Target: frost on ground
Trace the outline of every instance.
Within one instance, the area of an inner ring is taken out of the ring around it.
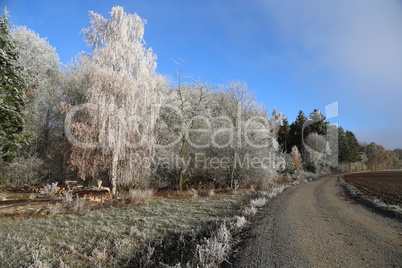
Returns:
[[[205,237],[209,238],[223,217],[231,217],[236,214],[242,201],[243,196],[232,194],[220,194],[210,198],[166,199],[159,199],[155,198],[145,203],[137,203],[94,210],[85,209],[80,200],[72,200],[67,196],[64,201],[64,205],[72,208],[68,213],[54,213],[44,217],[18,218],[0,218],[0,267],[82,267],[86,265],[108,267],[153,267],[157,264],[162,263],[174,264],[180,261],[182,256],[186,260],[193,259],[196,245],[201,244]],[[236,221],[236,227],[244,224],[241,218]],[[151,193],[144,193],[143,198],[147,198]],[[219,236],[218,242],[223,242]],[[212,239],[209,245],[214,245]]]
[[[182,198],[157,198],[150,192],[131,192],[127,197],[131,204],[92,210],[86,206],[84,199],[74,199],[69,195],[65,195],[61,203],[50,206],[51,213],[47,216],[26,218],[0,218],[0,267],[73,267],[84,266],[89,263],[94,266],[119,267],[152,267],[163,264],[187,267],[216,267],[227,259],[236,242],[233,236],[241,231],[252,217],[272,198],[286,189],[289,185],[276,185],[264,192],[250,192],[246,195],[234,194],[217,194],[206,197]]]

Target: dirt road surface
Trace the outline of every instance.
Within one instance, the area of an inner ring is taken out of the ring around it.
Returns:
[[[226,263],[222,267],[402,267],[402,221],[395,219],[387,218],[371,211],[359,204],[348,199],[343,193],[337,182],[337,176],[330,176],[315,181],[290,188],[273,200],[259,212],[247,230],[242,235],[242,241],[239,245],[230,259],[230,264]]]

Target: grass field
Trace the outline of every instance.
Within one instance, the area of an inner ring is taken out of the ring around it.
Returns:
[[[315,179],[318,176],[308,173],[303,173],[293,179],[273,184],[264,191],[256,192],[252,189],[248,190],[242,189],[235,193],[230,190],[213,191],[159,192],[154,194],[150,190],[130,192],[128,196],[122,196],[103,205],[91,203],[79,198],[73,199],[66,194],[62,200],[52,200],[42,209],[34,209],[30,207],[37,203],[26,200],[12,200],[12,195],[7,196],[7,201],[0,201],[0,210],[7,212],[0,215],[0,267],[176,267],[218,267],[227,257],[231,249],[236,243],[236,236],[261,207],[288,187]],[[12,207],[8,202],[17,202],[16,207]],[[19,209],[20,213],[14,213],[13,210]]]
[[[241,209],[245,196],[227,193],[208,197],[186,198],[156,198],[141,204],[133,204],[81,212],[50,215],[42,217],[6,217],[0,218],[0,267],[117,267],[125,266],[138,267],[152,266],[157,263],[174,264],[194,256],[197,243],[213,229],[225,218],[232,217]]]

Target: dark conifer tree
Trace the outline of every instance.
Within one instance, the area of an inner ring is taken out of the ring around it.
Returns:
[[[350,131],[346,131],[345,135],[345,139],[347,144],[348,152],[348,156],[347,160],[352,163],[361,161],[361,153],[360,146],[356,137],[354,133]]]
[[[18,56],[10,34],[10,26],[6,10],[0,20],[0,157],[7,161],[11,159],[22,145],[27,142],[27,135],[22,134],[24,126],[23,114],[25,102],[25,94],[26,84],[20,68],[17,62]]]
[[[292,123],[290,127],[290,146],[287,147],[291,149],[293,146],[297,146],[299,151],[302,151],[302,136],[304,123],[308,120],[307,119],[303,112],[303,111],[300,110],[298,115],[296,118],[295,122]]]
[[[285,117],[282,122],[282,124],[278,132],[278,142],[286,153],[290,153],[291,152],[290,141],[290,126],[288,121],[286,117]]]
[[[346,138],[344,129],[341,127],[339,127],[338,130],[338,159],[339,163],[345,163],[349,162],[349,151],[348,144]]]

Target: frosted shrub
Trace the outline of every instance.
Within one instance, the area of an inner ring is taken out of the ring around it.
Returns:
[[[212,197],[215,196],[215,192],[214,189],[210,189],[208,192],[208,197]]]
[[[80,198],[77,196],[76,200],[74,202],[72,207],[75,212],[81,215],[83,215],[87,213],[88,211],[86,207],[86,199],[84,198]]]
[[[267,199],[264,197],[259,197],[261,198],[251,200],[250,205],[251,203],[251,206],[257,207],[261,207],[265,205],[267,203]]]
[[[245,207],[242,212],[243,215],[248,219],[252,218],[257,212],[257,211],[256,207],[252,206],[252,205]]]
[[[152,190],[151,189],[143,190],[133,189],[129,191],[128,198],[130,202],[134,203],[138,203],[143,202],[147,200],[152,199],[154,194]]]
[[[197,245],[196,250],[196,261],[197,267],[218,267],[226,258],[231,246],[230,243],[231,236],[230,232],[226,226],[226,223],[223,223],[220,227],[217,232],[208,239],[201,245]]]
[[[67,192],[65,192],[63,196],[62,203],[63,207],[70,207],[73,202],[73,197],[71,193]]]
[[[114,242],[114,248],[116,252],[116,254],[118,258],[122,258],[129,255],[133,254],[134,249],[134,245],[131,240],[127,238],[122,238],[124,239],[119,239],[115,241]]]
[[[247,223],[247,221],[245,217],[243,216],[235,216],[233,220],[231,225],[233,229],[234,229],[238,230],[243,228]]]
[[[230,232],[227,227],[225,221],[220,227],[218,230],[217,234],[216,234],[218,241],[223,242],[221,243],[226,243],[230,240],[231,236]]]
[[[6,166],[4,172],[10,183],[15,185],[26,184],[37,184],[41,182],[42,178],[40,174],[43,174],[44,163],[41,159],[34,157],[27,157],[29,158],[21,157],[16,157],[13,161]]]
[[[40,247],[39,249],[34,249],[32,252],[32,257],[33,263],[28,267],[41,268],[49,268],[53,266],[49,263],[43,260],[43,256],[47,255],[49,252],[45,247],[41,246]]]
[[[58,182],[54,182],[56,183],[48,184],[44,187],[44,192],[45,198],[51,199],[55,199],[58,187],[57,188]]]
[[[271,199],[273,198],[284,191],[287,187],[290,187],[287,185],[279,185],[281,186],[276,186],[272,188],[267,191],[263,192],[263,196],[264,194],[267,198]]]
[[[49,212],[51,215],[55,215],[60,213],[61,211],[61,207],[56,204],[57,205],[50,205],[48,206]]]

